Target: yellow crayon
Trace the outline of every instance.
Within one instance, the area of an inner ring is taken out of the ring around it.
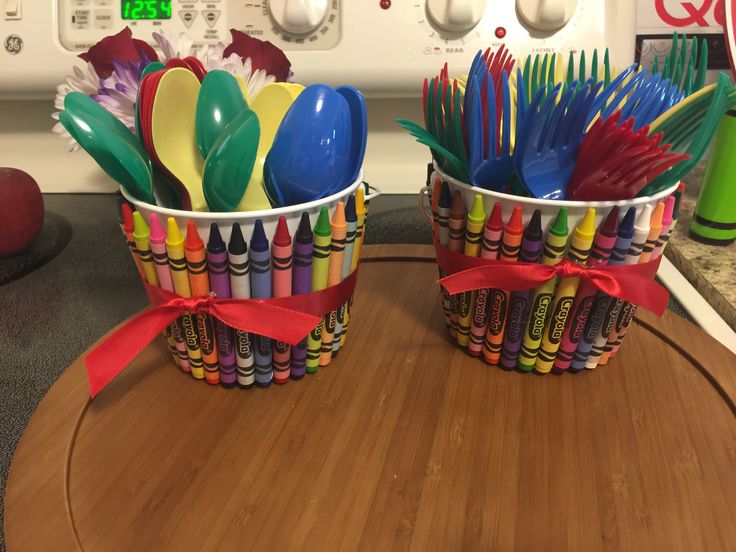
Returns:
[[[467,256],[477,257],[480,253],[483,235],[485,219],[485,213],[483,203],[483,199],[480,194],[476,194],[472,207],[467,217],[467,221],[465,231],[465,237],[464,254]],[[469,343],[469,339],[470,329],[475,301],[476,291],[461,293],[458,300],[458,322],[457,343],[463,347],[467,347]]]
[[[329,221],[329,214],[326,207],[322,207],[313,230],[313,245],[312,280],[312,291],[319,291],[327,287],[329,268],[329,263],[331,239],[331,229]],[[323,323],[321,320],[308,337],[306,367],[308,373],[315,373],[319,367],[322,342],[322,335]]]
[[[351,263],[351,272],[357,268],[359,262],[361,247],[364,241],[365,227],[365,223],[367,215],[367,211],[365,203],[363,187],[359,187],[356,193],[355,198],[357,221],[357,227]],[[340,340],[341,349],[345,344],[349,323],[350,314],[353,300],[351,296],[345,315],[343,330]]]
[[[552,367],[561,341],[570,308],[573,304],[579,283],[579,277],[565,277],[560,280],[555,297],[552,303],[535,366],[536,370],[541,373],[549,373]],[[595,208],[589,208],[582,220],[575,229],[568,253],[568,259],[582,265],[587,261],[593,242],[595,234]]]
[[[167,228],[166,247],[171,274],[175,292],[182,297],[189,298],[191,294],[184,247],[184,239],[174,218],[170,216],[167,220]],[[204,367],[196,325],[191,314],[186,311],[182,318],[182,322],[192,376],[197,379],[204,379]]]

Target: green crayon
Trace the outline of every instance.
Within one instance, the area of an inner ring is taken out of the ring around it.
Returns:
[[[320,211],[317,222],[314,227],[314,241],[312,271],[312,292],[319,291],[327,287],[331,238],[331,227],[327,207],[323,206]],[[320,322],[308,336],[306,367],[308,373],[315,373],[319,366],[322,337],[322,322]]]

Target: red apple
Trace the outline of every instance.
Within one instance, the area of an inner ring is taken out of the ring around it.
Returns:
[[[32,177],[23,171],[12,168],[0,168],[0,258],[18,254],[26,250],[33,242],[39,234],[43,224],[44,210],[43,198],[38,185]]]

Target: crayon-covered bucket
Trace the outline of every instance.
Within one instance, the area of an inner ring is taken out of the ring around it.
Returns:
[[[357,180],[349,187],[334,195],[309,203],[263,211],[216,213],[172,210],[139,201],[122,192],[129,205],[123,205],[123,229],[134,260],[150,296],[155,287],[185,298],[194,297],[244,300],[286,298],[343,288],[358,264],[365,227],[367,202],[380,193]],[[296,345],[230,327],[208,312],[186,312],[163,332],[175,363],[195,378],[227,387],[267,387],[271,382],[285,383],[290,379],[298,379],[328,364],[345,345],[352,301],[351,293],[338,308],[325,314],[323,320]],[[277,325],[290,325],[289,310],[277,321]],[[332,300],[341,295],[332,293]]]
[[[453,274],[468,268],[467,256],[487,259],[486,274],[508,272],[509,263],[520,263],[512,274],[529,277],[521,272],[532,265],[556,267],[554,274],[525,289],[515,282],[507,284],[514,290],[483,288],[468,284],[465,291],[451,295],[440,285],[445,321],[453,341],[469,353],[493,365],[525,372],[578,371],[603,365],[615,355],[634,315],[637,306],[601,292],[590,280],[581,281],[572,268],[574,264],[589,270],[608,266],[642,264],[648,271],[662,253],[677,220],[679,196],[677,185],[652,196],[620,201],[590,202],[537,199],[506,194],[474,187],[446,175],[435,165],[427,185],[420,191],[420,209],[433,226],[440,278],[447,275],[442,267],[453,266]],[[426,210],[425,195],[430,197],[431,213]]]

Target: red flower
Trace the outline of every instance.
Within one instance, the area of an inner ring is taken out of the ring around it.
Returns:
[[[93,46],[85,53],[78,55],[81,59],[91,63],[100,78],[108,77],[113,71],[113,61],[122,62],[145,62],[158,61],[158,56],[151,46],[144,41],[132,38],[132,31],[127,27],[115,35],[107,36]]]
[[[268,41],[263,41],[248,35],[235,29],[231,29],[232,41],[225,49],[223,55],[226,58],[235,53],[241,57],[241,59],[251,58],[253,71],[260,69],[264,69],[267,74],[275,75],[276,81],[285,82],[289,75],[291,63],[286,56],[283,51]]]

